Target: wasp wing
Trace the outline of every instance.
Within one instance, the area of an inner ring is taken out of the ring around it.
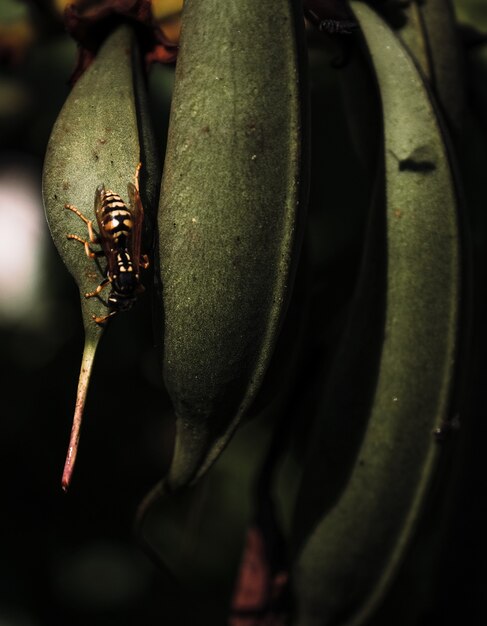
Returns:
[[[111,249],[111,245],[110,243],[111,239],[104,226],[103,221],[103,214],[105,190],[105,186],[102,184],[97,187],[95,194],[94,207],[100,238],[100,243],[107,261],[107,275],[110,276],[116,271],[116,258]]]
[[[128,187],[128,192],[130,208],[133,219],[133,231],[131,239],[131,247],[130,252],[136,273],[138,274],[139,270],[141,255],[141,248],[142,228],[144,217],[144,211],[139,191],[135,185],[129,182]]]

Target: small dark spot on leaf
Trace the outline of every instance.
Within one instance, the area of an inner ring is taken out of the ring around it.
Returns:
[[[95,280],[97,279],[97,275],[96,274],[94,275],[93,271],[89,270],[85,270],[84,273],[85,277],[90,280]]]
[[[251,122],[252,123],[248,124],[246,131],[245,130],[246,135],[249,135],[255,132],[257,127],[256,124],[257,123]]]
[[[422,161],[407,158],[399,161],[399,171],[404,171],[421,172],[428,173],[436,169],[435,163],[426,160]]]
[[[98,161],[99,159],[99,154],[95,151],[93,151],[93,157],[95,161]]]
[[[209,134],[210,132],[210,127],[207,125],[201,128],[201,132],[205,134]]]
[[[58,198],[58,197],[55,193],[54,198],[56,201]]]
[[[63,190],[68,190],[70,188],[70,184],[69,181],[63,181],[63,185],[62,186]]]
[[[390,151],[398,163],[398,171],[405,171],[428,173],[436,169],[436,155],[434,150],[430,145],[427,144],[421,145],[416,148],[405,158],[400,158],[392,151]]]

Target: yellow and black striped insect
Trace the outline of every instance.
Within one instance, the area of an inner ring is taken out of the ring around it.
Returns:
[[[85,294],[86,299],[97,296],[108,284],[112,287],[106,303],[111,310],[107,315],[99,317],[93,316],[94,322],[101,324],[120,311],[125,311],[131,308],[137,300],[138,295],[144,291],[140,278],[140,268],[145,269],[149,266],[148,255],[141,255],[141,240],[144,212],[139,191],[139,174],[142,163],[138,163],[135,173],[134,184],[128,183],[129,206],[127,206],[120,196],[102,184],[98,186],[95,193],[94,208],[99,234],[93,229],[93,220],[89,220],[74,205],[66,204],[65,208],[71,210],[83,220],[88,227],[88,241],[75,234],[68,234],[66,238],[78,241],[84,244],[86,255],[90,258],[105,256],[107,260],[106,276],[94,291]],[[101,244],[101,250],[93,250],[89,244]]]

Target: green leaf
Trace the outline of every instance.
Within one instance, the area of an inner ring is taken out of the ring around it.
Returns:
[[[455,139],[461,133],[464,121],[466,91],[463,49],[452,0],[428,0],[427,2],[421,3],[419,7],[426,34],[429,52],[431,56],[431,82],[433,89],[443,113],[449,125],[450,131],[455,134]]]
[[[429,0],[425,3],[415,0],[407,6],[400,8],[406,18],[405,25],[398,30],[399,36],[427,78],[445,117],[450,126],[450,130],[460,134],[462,128],[465,104],[465,85],[463,75],[463,53],[453,6],[451,0]]]
[[[172,492],[164,481],[147,495],[139,509],[136,531],[140,544],[158,561],[161,571],[167,573],[169,580],[162,591],[164,604],[183,613],[183,623],[198,623],[198,615],[186,616],[187,610],[205,615],[205,623],[225,623],[231,601],[243,547],[246,526],[253,521],[256,476],[264,463],[276,424],[276,419],[269,420],[265,414],[242,425],[208,473],[194,485]],[[186,599],[181,607],[181,596]]]
[[[328,381],[310,444],[295,519],[295,573],[299,626],[364,625],[383,598],[412,539],[440,460],[448,450],[441,449],[432,433],[443,430],[455,413],[459,350],[462,337],[459,332],[462,264],[457,193],[448,144],[428,89],[415,63],[389,27],[366,5],[356,2],[351,4],[364,36],[378,82],[382,104],[385,171],[379,177],[362,270],[349,322],[334,368]]]
[[[272,0],[261,4],[248,0],[226,3],[224,12],[217,0],[190,0],[184,4],[180,53],[178,58],[159,214],[159,249],[165,320],[161,326],[164,376],[177,416],[176,449],[169,476],[170,487],[177,487],[201,476],[218,456],[257,394],[272,355],[292,288],[306,206],[306,86],[303,74],[303,21],[298,2]]]
[[[45,157],[43,176],[43,197],[46,216],[52,237],[61,257],[80,289],[81,308],[85,331],[85,350],[78,392],[77,408],[70,449],[76,448],[79,426],[97,346],[104,328],[94,322],[93,316],[105,316],[109,310],[98,297],[85,298],[85,293],[92,292],[103,279],[106,260],[102,256],[100,264],[86,255],[83,244],[66,238],[68,234],[77,234],[83,239],[88,240],[87,226],[75,213],[65,208],[65,204],[72,204],[97,227],[94,206],[95,189],[102,183],[127,200],[127,183],[133,182],[137,164],[142,158],[141,187],[142,198],[154,199],[157,174],[153,170],[157,166],[151,153],[150,130],[144,130],[140,139],[138,116],[146,117],[143,87],[134,36],[129,26],[121,26],[109,36],[92,63],[73,87],[53,127]],[[150,206],[146,206],[146,213],[150,221]],[[134,79],[139,87],[134,93]]]
[[[414,0],[406,6],[400,7],[405,17],[405,23],[398,31],[399,37],[419,66],[425,77],[429,80],[432,78],[432,69],[431,65],[432,61],[428,44],[427,34],[424,22],[422,18],[420,4]]]

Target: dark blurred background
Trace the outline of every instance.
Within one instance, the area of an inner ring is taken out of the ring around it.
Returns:
[[[116,626],[166,624],[222,624],[243,540],[244,527],[251,515],[251,481],[269,440],[271,428],[266,420],[244,426],[219,463],[202,500],[197,532],[185,516],[187,502],[179,501],[162,509],[151,525],[155,543],[172,543],[183,531],[203,539],[198,554],[183,574],[198,587],[190,593],[176,589],[165,573],[145,552],[134,536],[134,519],[139,503],[152,485],[162,477],[170,455],[173,427],[170,403],[164,388],[152,332],[150,296],[144,297],[131,312],[116,317],[109,325],[98,353],[88,398],[76,472],[69,493],[63,494],[60,481],[71,425],[83,343],[83,331],[77,289],[53,246],[43,214],[41,187],[43,159],[50,131],[69,92],[69,79],[75,65],[76,45],[63,30],[61,2],[0,1],[0,305],[1,375],[0,466],[0,626]],[[467,81],[473,128],[468,175],[469,219],[479,266],[476,302],[476,348],[469,405],[472,436],[459,500],[452,516],[451,549],[444,554],[443,578],[420,624],[486,624],[487,548],[485,544],[487,475],[484,448],[487,437],[484,391],[487,372],[484,348],[487,344],[482,322],[487,302],[483,294],[487,198],[484,181],[487,157],[487,44],[468,51]],[[313,274],[314,304],[309,335],[325,356],[331,351],[354,283],[367,207],[368,182],[353,153],[333,66],[310,49],[313,134],[313,161],[308,249]],[[163,147],[170,105],[174,65],[152,67],[150,83],[158,140]],[[456,0],[459,22],[487,31],[487,7],[484,0]],[[283,479],[290,502],[298,481],[291,463]],[[324,170],[333,184],[322,187]],[[326,210],[321,204],[326,191]]]

